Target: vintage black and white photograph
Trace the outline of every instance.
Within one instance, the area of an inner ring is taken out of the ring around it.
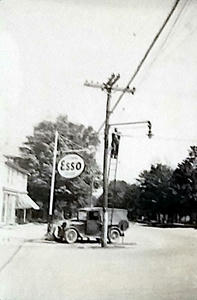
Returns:
[[[197,300],[197,88],[197,0],[0,0],[0,300],[174,300]]]

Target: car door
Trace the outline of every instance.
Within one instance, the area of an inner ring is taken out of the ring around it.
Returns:
[[[96,236],[100,235],[101,231],[101,222],[100,211],[89,211],[87,215],[87,219],[86,234],[89,235]]]

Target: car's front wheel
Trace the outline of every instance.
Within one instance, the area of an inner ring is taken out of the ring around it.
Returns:
[[[70,244],[75,243],[77,241],[78,235],[77,231],[75,229],[71,228],[69,230],[68,228],[65,232],[65,241]]]
[[[116,243],[120,241],[120,233],[118,229],[114,228],[113,228],[109,230],[108,238],[109,238],[110,243]]]

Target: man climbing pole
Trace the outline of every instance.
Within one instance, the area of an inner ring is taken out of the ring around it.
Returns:
[[[117,128],[115,128],[113,133],[112,134],[111,150],[111,158],[117,159],[118,155],[119,147],[120,138],[120,134],[118,133]]]

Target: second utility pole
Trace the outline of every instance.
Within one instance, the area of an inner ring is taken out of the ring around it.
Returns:
[[[113,87],[114,85],[120,77],[120,75],[115,76],[113,73],[107,82],[107,83],[100,84],[96,84],[85,82],[85,86],[93,87],[97,88],[101,88],[101,90],[105,90],[107,93],[106,115],[105,121],[104,138],[104,148],[103,169],[103,227],[101,241],[101,246],[103,247],[107,247],[108,224],[108,215],[107,211],[108,203],[108,153],[109,143],[108,139],[109,133],[109,118],[111,113],[110,109],[110,105],[111,95],[112,90],[117,91],[123,91],[128,92],[134,94],[135,90],[135,88],[132,89],[132,90],[128,87],[125,89],[117,87]]]

